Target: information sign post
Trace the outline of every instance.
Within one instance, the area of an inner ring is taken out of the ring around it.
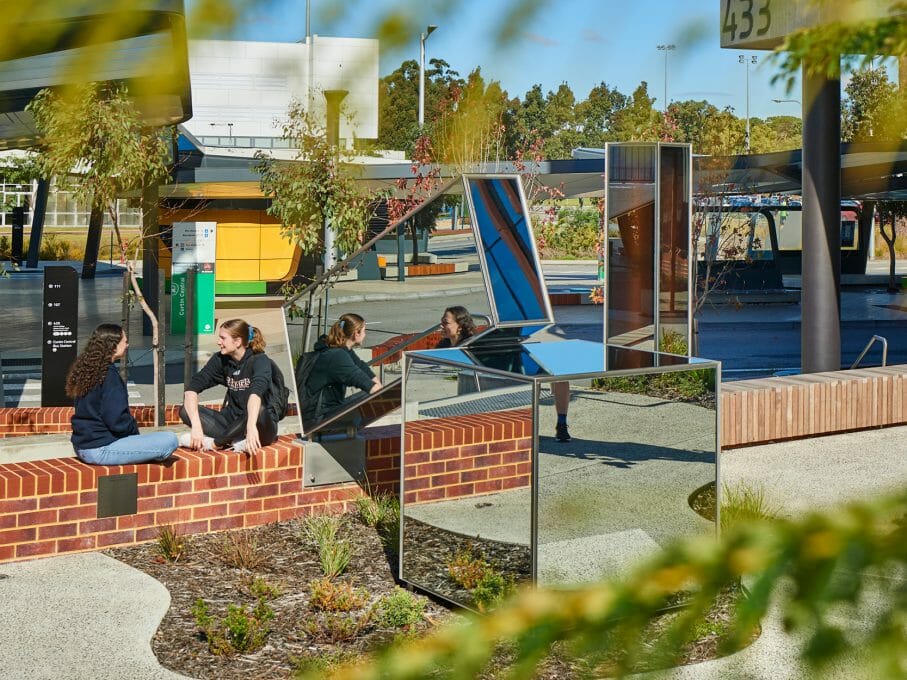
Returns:
[[[215,333],[215,280],[216,222],[175,222],[173,226],[173,248],[171,296],[171,328],[173,334],[188,333],[199,335],[206,335]],[[191,265],[197,268],[194,306],[195,328],[190,328],[191,324],[187,323],[186,272]]]
[[[44,269],[41,402],[41,406],[71,406],[73,402],[65,393],[66,376],[77,355],[78,291],[78,274],[74,268],[67,266],[49,266]]]

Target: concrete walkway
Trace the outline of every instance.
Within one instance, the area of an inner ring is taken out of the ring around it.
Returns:
[[[165,587],[144,574],[103,555],[90,553],[0,565],[0,600],[4,616],[0,634],[0,679],[77,679],[130,678],[134,680],[181,677],[158,666],[150,650],[150,641],[171,600]],[[906,426],[739,449],[721,454],[722,481],[732,485],[739,481],[763,486],[769,498],[784,515],[795,516],[813,508],[825,508],[882,493],[907,484]],[[731,657],[649,676],[685,679],[744,677],[753,680],[782,680],[811,677],[798,661],[799,641],[785,634],[776,611],[763,622],[763,634],[753,645]],[[849,679],[857,676],[848,663],[839,664],[827,677]]]

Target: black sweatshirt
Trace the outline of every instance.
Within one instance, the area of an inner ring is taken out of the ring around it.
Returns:
[[[316,395],[321,391],[321,414],[328,413],[343,401],[347,386],[356,387],[366,392],[372,389],[374,374],[370,367],[351,350],[346,347],[329,347],[326,342],[326,336],[322,336],[313,348],[319,355],[306,383],[310,394]],[[311,419],[316,415],[314,412],[316,400],[304,407],[304,416]]]
[[[127,389],[117,370],[115,365],[111,362],[103,382],[82,396],[75,399],[75,411],[71,419],[72,429],[71,441],[76,451],[103,447],[123,437],[139,434],[139,429],[129,409]]]
[[[271,361],[264,353],[255,354],[248,347],[240,360],[236,361],[228,355],[215,353],[208,362],[190,381],[187,390],[199,393],[208,388],[217,385],[223,385],[227,387],[225,402],[222,412],[228,419],[246,417],[248,400],[253,393],[261,398],[263,410],[267,406],[265,395],[271,384]]]

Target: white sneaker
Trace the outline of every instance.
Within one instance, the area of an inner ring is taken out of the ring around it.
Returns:
[[[234,452],[243,453],[247,451],[247,441],[245,439],[234,442],[231,448]]]
[[[179,436],[178,441],[180,447],[188,448],[192,448],[191,433],[184,433]],[[212,450],[214,447],[214,441],[212,437],[205,436],[203,440],[202,450]]]

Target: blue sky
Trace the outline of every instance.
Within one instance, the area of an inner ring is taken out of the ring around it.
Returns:
[[[381,76],[393,71],[406,58],[418,59],[418,28],[431,23],[440,26],[426,42],[426,59],[441,57],[464,76],[479,65],[486,79],[498,80],[511,96],[522,96],[537,82],[547,92],[566,80],[579,100],[586,98],[591,88],[602,81],[628,95],[645,79],[658,108],[662,108],[665,95],[665,52],[656,50],[658,44],[674,44],[677,48],[667,54],[667,100],[706,99],[718,107],[731,106],[741,118],[747,110],[747,70],[737,59],[743,52],[719,48],[719,0],[549,0],[533,20],[522,25],[514,41],[500,47],[494,30],[500,27],[504,1],[489,0],[345,0],[333,16],[325,16],[330,4],[325,0],[312,0],[312,29],[315,34],[351,37],[375,37],[377,18],[389,8],[404,7],[413,26],[411,40],[400,48],[381,50]],[[255,7],[232,36],[239,40],[297,41],[305,35],[305,0],[270,0]],[[749,67],[749,112],[752,117],[801,114],[798,102],[774,103],[773,99],[801,99],[799,84],[789,93],[781,82],[772,86],[773,65],[766,60],[768,53],[751,51],[745,57],[757,56],[759,63]]]

